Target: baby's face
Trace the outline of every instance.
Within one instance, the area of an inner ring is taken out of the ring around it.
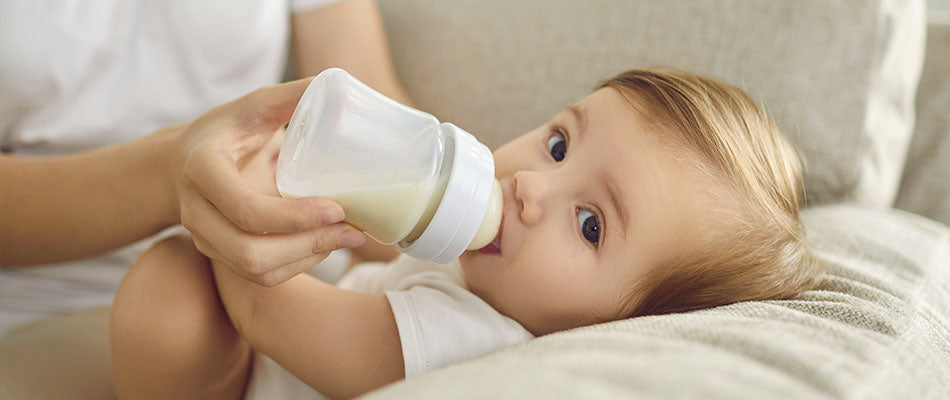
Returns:
[[[504,191],[504,213],[497,245],[464,253],[460,260],[468,288],[504,314],[516,320],[536,335],[622,318],[630,311],[623,308],[635,281],[672,254],[683,241],[682,225],[695,209],[685,189],[703,183],[676,159],[677,153],[667,146],[662,146],[625,98],[613,89],[600,89],[557,115],[549,122],[497,149],[494,154],[496,173]]]

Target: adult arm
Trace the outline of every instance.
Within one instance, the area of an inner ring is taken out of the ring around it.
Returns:
[[[133,141],[114,146],[67,156],[34,158],[0,155],[0,266],[23,266],[55,262],[85,257],[104,252],[148,236],[178,221],[177,201],[166,171],[170,166],[169,149],[185,126],[176,126]]]
[[[292,46],[296,71],[300,77],[313,76],[329,67],[341,67],[374,89],[396,100],[409,105],[413,104],[398,79],[389,48],[380,12],[376,0],[346,0],[321,9],[295,14],[292,18]]]
[[[272,358],[305,383],[332,398],[350,398],[404,378],[403,356],[394,317],[384,294],[370,294],[341,289],[304,274],[295,277],[279,285],[267,288],[255,285],[234,275],[229,269],[213,263],[215,276],[220,297],[234,326],[253,348]]]
[[[289,119],[310,79],[262,88],[212,110],[187,125],[178,126],[123,145],[74,156],[43,159],[2,158],[0,202],[0,265],[27,265],[60,261],[98,253],[132,242],[179,220],[193,234],[197,248],[210,258],[224,262],[242,276],[259,284],[275,285],[320,262],[333,249],[363,245],[366,236],[341,222],[345,215],[338,204],[318,197],[289,199],[263,194],[241,176],[238,168],[257,153]]]

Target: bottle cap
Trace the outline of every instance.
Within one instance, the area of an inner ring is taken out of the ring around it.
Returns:
[[[451,262],[463,253],[472,241],[487,211],[494,183],[494,164],[491,152],[488,147],[476,140],[474,136],[450,123],[441,123],[446,139],[453,141],[453,160],[445,191],[440,203],[429,224],[420,237],[411,243],[398,243],[401,251],[413,257],[443,263]]]

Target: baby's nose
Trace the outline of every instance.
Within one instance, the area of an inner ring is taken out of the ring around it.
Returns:
[[[543,217],[544,211],[543,202],[546,197],[548,188],[543,178],[540,173],[533,171],[517,171],[513,176],[514,196],[517,203],[521,206],[520,214],[524,223],[530,225],[539,222]]]

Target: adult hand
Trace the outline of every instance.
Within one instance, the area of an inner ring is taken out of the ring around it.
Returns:
[[[181,223],[192,233],[197,249],[216,262],[225,265],[244,278],[265,286],[276,285],[306,270],[323,260],[333,249],[361,246],[365,241],[365,235],[343,221],[343,209],[331,200],[316,197],[293,199],[270,196],[262,193],[240,175],[239,166],[257,153],[290,118],[296,105],[311,79],[309,78],[257,90],[239,99],[212,110],[182,129],[176,144],[178,150],[173,157],[171,182],[177,194]]]

